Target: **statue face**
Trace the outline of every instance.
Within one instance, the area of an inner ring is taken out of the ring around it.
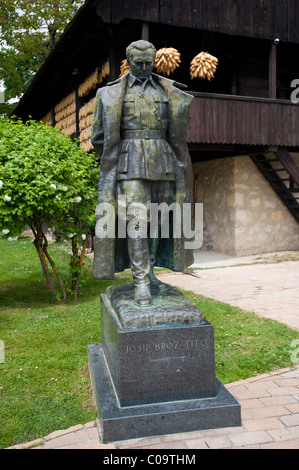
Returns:
[[[151,50],[139,51],[141,50],[134,49],[131,54],[130,60],[128,57],[128,62],[131,69],[133,75],[141,80],[145,80],[150,77],[150,75],[153,69],[155,59]]]

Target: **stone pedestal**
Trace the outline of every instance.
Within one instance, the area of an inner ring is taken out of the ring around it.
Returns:
[[[116,286],[101,296],[102,344],[89,346],[89,367],[93,391],[100,421],[103,442],[107,442],[156,435],[240,425],[240,405],[215,377],[214,342],[213,327],[203,316],[202,312],[177,291],[173,290],[163,295],[154,292],[152,307],[140,307],[130,304],[132,286]],[[185,320],[180,320],[175,308],[166,316],[164,309],[169,309],[169,305],[175,305],[185,313]],[[138,327],[126,327],[138,313]],[[130,292],[126,298],[126,289]]]

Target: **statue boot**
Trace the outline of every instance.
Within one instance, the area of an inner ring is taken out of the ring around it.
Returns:
[[[146,306],[151,304],[152,298],[150,288],[150,264],[148,246],[148,242],[147,238],[140,238],[142,237],[132,238],[128,237],[128,251],[131,263],[131,268],[135,287],[134,300],[138,305],[142,306]]]
[[[160,291],[161,293],[166,292],[170,290],[175,290],[175,288],[174,288],[168,284],[164,283],[157,278],[154,273],[154,268],[156,261],[156,256],[158,248],[159,240],[158,236],[155,238],[151,238],[149,239],[150,261],[150,272],[149,277],[151,289]]]

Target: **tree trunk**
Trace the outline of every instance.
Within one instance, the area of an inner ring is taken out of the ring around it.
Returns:
[[[61,290],[63,298],[63,300],[65,303],[67,299],[67,295],[65,287],[62,279],[54,261],[53,260],[47,250],[48,244],[46,236],[43,233],[43,238],[44,242],[42,247],[43,251],[47,258],[58,280]]]
[[[42,228],[40,223],[36,227],[36,233],[34,229],[32,229],[32,230],[35,236],[34,243],[35,247],[36,247],[41,264],[47,283],[49,289],[53,299],[53,302],[56,303],[58,302],[57,297],[57,291],[50,273],[45,256],[45,254],[43,250],[43,233]]]
[[[78,265],[78,269],[76,281],[73,289],[75,293],[75,300],[77,300],[78,296],[78,292],[80,279],[82,267],[83,264],[86,247],[86,240],[84,240],[82,248],[82,250]]]
[[[70,262],[71,268],[71,273],[72,277],[71,282],[71,291],[75,291],[76,282],[78,274],[78,268],[80,259],[79,256],[78,245],[77,241],[75,237],[73,237],[72,240],[72,249],[71,264]]]

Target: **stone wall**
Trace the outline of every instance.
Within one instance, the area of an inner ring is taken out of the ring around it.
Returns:
[[[224,158],[215,160],[205,161],[194,164],[193,168],[195,183],[194,182],[195,194],[195,202],[203,202],[203,248],[226,253],[232,253],[235,247],[234,232],[235,211],[234,184],[234,158]]]
[[[203,218],[204,222],[203,245],[202,249],[207,249],[238,256],[278,251],[299,250],[299,224],[291,214],[253,162],[249,156],[238,156],[195,163],[193,167],[195,183],[195,201],[203,203]],[[294,155],[297,162],[299,155]]]

